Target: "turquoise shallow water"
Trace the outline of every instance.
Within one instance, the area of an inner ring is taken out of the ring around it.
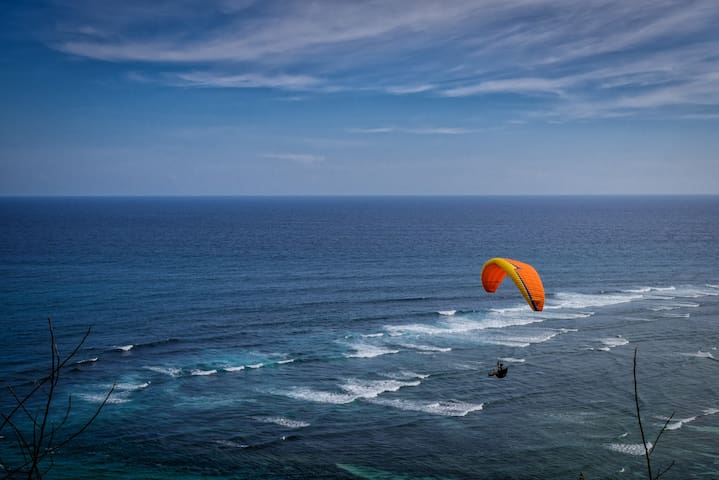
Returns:
[[[75,421],[90,415],[113,383],[117,388],[93,427],[58,455],[48,478],[248,478],[514,479],[595,478],[644,478],[645,466],[633,409],[632,354],[638,348],[640,396],[646,426],[652,440],[670,413],[676,412],[655,453],[657,466],[677,461],[665,478],[719,478],[719,273],[719,197],[430,197],[424,198],[138,198],[0,199],[0,327],[0,387],[28,388],[28,379],[40,378],[47,363],[47,316],[53,318],[61,350],[67,352],[90,324],[93,332],[64,378],[58,408],[71,395]],[[494,296],[483,292],[478,276],[485,259],[503,255],[532,263],[542,275],[547,294],[545,311],[532,313],[509,281]],[[4,429],[0,443],[1,461],[12,464],[13,436]],[[509,375],[501,381],[486,376],[499,358],[509,365]],[[6,412],[13,398],[2,393],[0,405]]]

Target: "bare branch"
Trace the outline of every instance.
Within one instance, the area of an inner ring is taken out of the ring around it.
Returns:
[[[637,418],[642,440],[642,443],[645,451],[645,455],[649,480],[653,480],[650,458],[650,452],[646,440],[641,418],[638,391],[638,387],[636,371],[637,363],[637,348],[635,348],[633,360],[633,373],[634,391],[636,411]]]
[[[667,427],[670,422],[673,418],[676,412],[673,412],[666,421],[664,425],[658,434],[652,447],[651,448],[649,453],[652,454],[664,432],[667,430]]]
[[[36,423],[36,419],[27,409],[24,404],[25,403],[21,403],[16,393],[13,388],[9,385],[8,389],[13,397],[21,408],[21,409],[25,414],[30,421],[35,425]]]
[[[38,380],[34,388],[30,390],[18,404],[6,417],[8,419],[12,418],[23,405],[40,389],[53,378],[57,370],[64,368],[67,363],[76,355],[91,333],[92,328],[90,325],[80,341],[72,352],[63,360],[55,364],[57,350],[55,347],[54,334],[52,330],[52,324],[50,319],[48,319],[52,338],[51,342],[53,346],[52,355],[53,364],[56,367],[51,369],[50,375],[49,375]],[[0,432],[5,427],[7,422],[4,420],[2,424],[0,424]]]
[[[56,428],[61,429],[65,424],[69,418],[72,406],[72,397],[70,394],[68,397],[68,403],[65,414],[63,418]]]
[[[22,408],[24,409],[24,405],[45,383],[49,380],[49,376],[39,381],[35,387],[20,401],[19,401],[17,406],[8,414],[3,416],[5,419],[0,426],[0,432],[5,427],[10,419]]]
[[[108,392],[98,408],[94,414],[80,429],[58,444],[51,450],[53,451],[58,450],[84,432],[94,421],[99,415],[108,402],[110,397],[116,388],[116,384],[113,384],[111,388]]]
[[[662,471],[656,476],[654,480],[657,480],[662,476],[674,466],[675,462],[673,459],[672,462]]]
[[[33,470],[36,470],[37,464],[39,462],[40,454],[45,438],[45,434],[48,420],[50,416],[50,411],[55,389],[59,380],[59,370],[58,366],[60,362],[51,319],[48,317],[48,325],[50,333],[52,366],[50,374],[50,390],[48,394],[48,398],[45,404],[44,414],[42,416],[42,421],[39,428],[38,437],[34,442],[34,459]]]
[[[77,354],[91,333],[91,326],[68,356],[63,357],[59,351],[51,319],[47,318],[50,335],[50,370],[48,375],[34,382],[35,384],[24,397],[20,397],[11,386],[9,390],[16,404],[9,414],[0,414],[0,432],[7,426],[13,431],[18,450],[22,455],[22,465],[11,467],[4,463],[0,466],[6,478],[25,477],[29,480],[40,479],[54,466],[54,453],[84,432],[97,418],[109,399],[115,388],[114,384],[95,412],[80,428],[67,435],[63,441],[58,442],[57,437],[70,418],[72,409],[72,396],[68,396],[68,402],[59,425],[55,423],[53,412],[62,370]],[[41,390],[45,399],[36,410],[28,408],[28,401]],[[20,426],[14,417],[21,411],[27,418]]]
[[[18,444],[20,450],[27,465],[30,461],[33,451],[32,447],[26,440],[20,429],[19,429],[11,419],[7,419],[7,423],[15,433],[16,440]],[[4,417],[6,416],[2,415]]]

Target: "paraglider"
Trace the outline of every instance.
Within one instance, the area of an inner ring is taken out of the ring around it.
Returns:
[[[545,295],[543,285],[540,277],[536,270],[530,265],[526,263],[506,258],[492,258],[484,264],[481,274],[482,284],[485,290],[490,293],[494,293],[508,274],[524,297],[528,305],[535,311],[542,311],[544,306],[544,301]]]

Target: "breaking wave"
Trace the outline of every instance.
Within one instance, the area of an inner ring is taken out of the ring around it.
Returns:
[[[420,401],[400,399],[388,399],[378,398],[372,400],[371,403],[377,405],[385,406],[407,411],[413,411],[437,415],[458,417],[462,417],[474,411],[482,411],[484,403],[471,403],[454,400],[440,401]]]
[[[397,380],[395,379],[377,380],[348,379],[337,387],[342,391],[340,392],[332,392],[305,387],[295,387],[283,393],[285,395],[292,398],[322,403],[337,404],[343,404],[350,403],[359,399],[372,399],[377,397],[386,392],[395,392],[404,387],[413,387],[421,384],[421,380],[417,379],[411,380]]]
[[[283,417],[252,417],[256,420],[265,423],[270,423],[293,429],[307,427],[311,424],[303,421],[293,420]]]
[[[354,353],[345,353],[344,356],[350,358],[374,358],[383,355],[399,353],[400,350],[387,348],[387,347],[363,343],[355,344],[348,345]]]
[[[616,452],[628,455],[636,456],[645,455],[645,449],[643,444],[627,444],[614,443],[606,445],[608,448]],[[652,447],[652,443],[648,442],[647,446],[650,450]]]

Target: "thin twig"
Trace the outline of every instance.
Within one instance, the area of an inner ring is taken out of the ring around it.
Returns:
[[[51,319],[47,319],[50,333],[50,348],[51,362],[49,375],[34,382],[34,387],[23,397],[18,396],[12,387],[8,388],[16,404],[9,414],[0,414],[0,432],[7,426],[13,431],[18,449],[22,455],[23,463],[19,466],[11,468],[3,462],[0,466],[6,479],[13,478],[41,479],[54,465],[54,453],[84,432],[97,418],[109,399],[115,388],[114,384],[92,416],[76,431],[68,435],[63,441],[57,442],[58,434],[70,418],[72,407],[72,397],[69,396],[64,415],[58,424],[51,418],[62,370],[77,354],[91,333],[90,326],[80,341],[70,353],[64,357],[59,352]],[[32,435],[32,442],[26,435],[30,432],[23,433],[17,421],[14,417],[21,411],[27,418]],[[46,398],[33,413],[27,406],[31,398],[41,390]]]
[[[2,431],[7,424],[7,421],[12,418],[35,393],[44,386],[47,382],[51,380],[53,371],[51,375],[42,378],[38,380],[34,388],[29,391],[25,396],[11,412],[5,416],[2,424],[0,424],[0,431]],[[68,361],[75,356],[91,333],[92,327],[90,326],[79,343],[71,353],[59,364],[57,368],[60,369],[64,368]]]
[[[24,404],[48,381],[50,377],[47,377],[40,380],[32,390],[27,394],[25,396],[12,411],[8,414],[3,416],[5,419],[0,426],[0,432],[5,427],[10,419],[22,408],[24,408]]]
[[[65,424],[69,418],[72,406],[72,396],[68,394],[68,403],[65,414],[63,418],[59,424],[57,425],[56,429],[61,429]]]
[[[106,405],[111,395],[116,388],[116,384],[113,384],[111,388],[108,392],[98,408],[94,414],[80,429],[52,448],[52,452],[58,450],[84,432],[94,421],[98,417],[102,410]]]
[[[649,453],[652,454],[658,443],[663,434],[667,429],[668,424],[670,423],[674,416],[676,412],[673,412],[666,421],[664,425],[657,436],[653,445],[651,448]]]
[[[36,423],[36,419],[27,409],[24,404],[20,406],[22,410],[30,421],[31,422],[32,422],[34,426]],[[8,389],[15,400],[16,402],[20,403],[20,400],[13,388],[9,385]]]
[[[34,459],[33,470],[37,470],[37,464],[40,458],[41,452],[45,438],[47,423],[50,416],[50,410],[56,387],[59,381],[59,376],[60,372],[58,366],[60,363],[54,332],[52,325],[52,321],[48,318],[48,327],[50,331],[52,366],[50,374],[50,389],[42,418],[42,421],[38,433],[38,437],[34,444]]]
[[[638,392],[638,388],[636,371],[637,361],[637,348],[635,348],[633,363],[633,372],[634,390],[636,410],[637,418],[643,444],[647,466],[648,476],[649,480],[653,480],[650,458],[650,452],[647,443],[641,419]]]
[[[31,461],[32,455],[32,447],[26,440],[20,429],[17,427],[13,421],[8,419],[7,423],[15,433],[16,440],[19,448],[27,465]],[[2,416],[5,417],[5,415]]]
[[[656,476],[654,480],[657,480],[662,476],[670,469],[674,466],[675,462],[673,459],[672,462],[662,471]]]

